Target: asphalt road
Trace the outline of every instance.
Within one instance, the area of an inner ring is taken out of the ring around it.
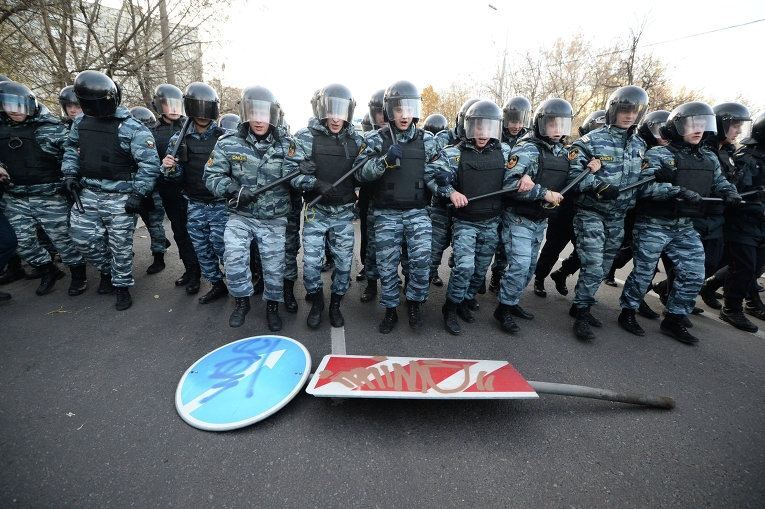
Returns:
[[[492,293],[480,296],[479,320],[456,338],[443,331],[440,310],[445,288],[432,288],[423,332],[410,332],[404,315],[393,335],[381,336],[375,328],[383,313],[379,305],[359,303],[361,285],[354,282],[344,303],[346,349],[349,354],[489,359],[508,359],[526,378],[672,396],[678,407],[665,411],[570,397],[543,396],[538,400],[473,402],[463,401],[324,400],[301,393],[280,412],[256,425],[228,433],[203,432],[187,425],[177,416],[172,398],[180,376],[191,363],[218,346],[243,337],[266,333],[264,303],[256,299],[244,327],[232,330],[227,324],[232,299],[203,306],[172,284],[181,271],[175,246],[169,248],[167,270],[150,277],[143,272],[150,262],[145,228],[138,228],[136,242],[134,306],[126,312],[115,312],[112,297],[96,295],[97,274],[91,270],[91,287],[83,297],[67,297],[68,278],[59,282],[51,295],[35,297],[36,281],[21,281],[2,288],[15,296],[12,302],[0,307],[0,507],[186,507],[456,507],[765,507],[765,334],[746,334],[721,323],[710,310],[693,320],[702,343],[690,348],[659,333],[659,323],[640,319],[648,335],[637,339],[616,326],[618,289],[602,287],[595,312],[606,324],[591,344],[575,341],[567,312],[571,298],[558,295],[548,281],[549,298],[540,300],[528,289],[522,304],[537,315],[516,337],[503,334],[491,316],[496,300]],[[328,319],[318,332],[306,328],[307,304],[300,284],[298,315],[284,313],[284,334],[302,342],[312,354],[314,369],[331,348]],[[658,299],[649,296],[649,303],[659,311]]]

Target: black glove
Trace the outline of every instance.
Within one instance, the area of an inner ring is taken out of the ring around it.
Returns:
[[[670,168],[663,166],[654,172],[655,181],[661,183],[671,183],[674,178],[674,171]]]
[[[125,205],[125,211],[129,214],[138,214],[141,210],[141,206],[142,200],[146,197],[134,191],[129,195]]]
[[[448,186],[452,184],[452,174],[449,172],[441,170],[436,173],[434,179],[439,187],[444,187]]]
[[[323,195],[329,192],[333,187],[331,184],[316,178],[315,184],[314,182],[313,190],[318,192],[319,194]]]
[[[238,194],[238,201],[237,208],[243,207],[251,203],[255,200],[256,196],[250,188],[244,187]]]
[[[141,204],[141,208],[140,213],[144,214],[155,210],[155,206],[153,198],[150,194],[142,199]]]
[[[689,189],[681,188],[681,191],[678,196],[682,200],[692,204],[698,204],[702,202],[702,196],[698,193]]]
[[[601,181],[596,185],[594,189],[594,193],[597,199],[604,201],[612,201],[616,199],[619,195],[619,189],[606,182]]]
[[[389,168],[397,166],[397,161],[400,161],[403,155],[403,152],[399,144],[396,143],[390,146],[384,158],[385,165]]]
[[[307,160],[303,160],[298,163],[298,168],[302,174],[314,174],[316,170],[316,166],[314,162]]]
[[[735,191],[730,191],[722,196],[724,204],[729,206],[733,206],[741,204],[742,199],[741,195]]]

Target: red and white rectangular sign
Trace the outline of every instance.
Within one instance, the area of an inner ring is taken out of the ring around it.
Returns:
[[[326,355],[308,384],[307,393],[319,397],[395,398],[404,399],[513,399],[538,398],[537,394],[522,376],[506,361],[421,358],[376,356]]]

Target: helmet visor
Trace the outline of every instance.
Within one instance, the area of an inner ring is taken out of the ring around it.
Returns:
[[[174,115],[172,114],[183,115],[183,99],[179,98],[162,98],[160,101],[161,114],[166,115]]]
[[[611,119],[614,124],[620,124],[619,120],[620,116],[629,116],[632,120],[632,125],[636,125],[639,124],[645,114],[647,109],[647,105],[643,104],[619,103],[611,105],[611,112],[612,114]]]
[[[696,115],[677,119],[674,121],[677,132],[681,137],[689,134],[701,132],[709,132],[716,133],[716,119],[715,115]]]
[[[505,111],[503,115],[504,117],[504,122],[506,127],[511,127],[511,124],[520,124],[520,127],[529,128],[531,124],[532,111],[511,110],[509,111]]]
[[[322,103],[319,108],[320,119],[337,119],[349,122],[351,121],[352,113],[352,105],[350,100],[336,97],[324,97]]]
[[[10,113],[23,114],[31,117],[35,111],[35,104],[31,97],[14,94],[4,93],[0,95],[0,102],[2,109],[5,113]]]
[[[279,122],[279,109],[277,105],[269,101],[257,100],[243,100],[241,107],[241,116],[243,121],[250,122],[263,122],[268,123],[273,126],[277,126]]]
[[[651,133],[657,140],[663,139],[661,132],[661,128],[667,123],[665,122],[651,122],[648,126]]]
[[[466,137],[470,139],[485,139],[487,138],[500,139],[501,135],[502,123],[499,119],[474,118],[468,118],[465,122]]]
[[[406,118],[419,118],[421,111],[421,100],[413,98],[403,98],[399,99],[394,99],[390,101],[389,112],[392,116],[391,120],[398,120]]]
[[[742,120],[731,119],[722,121],[725,137],[730,143],[735,143],[747,136],[751,129],[752,120]]]
[[[538,125],[539,135],[550,138],[567,136],[571,134],[572,118],[568,117],[553,117],[543,116],[539,121]]]

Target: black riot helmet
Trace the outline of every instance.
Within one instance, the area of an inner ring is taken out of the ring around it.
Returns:
[[[368,104],[369,110],[370,119],[375,129],[382,127],[382,124],[378,124],[376,121],[376,115],[382,114],[384,121],[387,121],[387,115],[385,114],[384,103],[384,95],[385,91],[384,89],[380,89],[373,94]]]
[[[645,115],[638,128],[638,133],[647,144],[649,148],[659,145],[659,140],[663,138],[661,131],[661,128],[665,125],[670,114],[670,112],[666,110],[656,110]]]
[[[183,115],[183,93],[179,88],[174,85],[168,84],[162,84],[155,87],[154,95],[151,104],[156,113],[160,115],[168,115],[172,114]]]
[[[504,128],[507,129],[510,123],[521,123],[522,127],[527,129],[531,126],[532,106],[529,100],[522,96],[516,96],[509,99],[503,108],[503,116]]]
[[[184,101],[183,103],[186,114],[189,117],[200,119],[214,120],[218,118],[220,101],[217,93],[212,87],[205,83],[201,82],[193,82],[187,86],[183,97]]]
[[[223,129],[228,130],[236,130],[241,120],[239,115],[232,113],[228,113],[221,116],[218,121],[218,125]]]
[[[726,102],[714,106],[713,110],[716,116],[716,122],[717,132],[716,137],[718,141],[722,141],[726,139],[731,143],[735,143],[739,138],[741,134],[750,130],[749,124],[752,120],[749,110],[742,104],[735,102]]]
[[[408,81],[402,80],[393,84],[386,89],[383,97],[384,109],[388,122],[392,122],[399,118],[411,118],[415,125],[420,118],[421,110],[421,99],[420,92],[414,84]]]
[[[427,117],[426,118],[423,125],[423,129],[430,132],[435,135],[439,132],[448,129],[448,122],[447,118],[443,115],[435,113],[437,114],[432,114]]]
[[[756,145],[758,144],[765,145],[765,111],[756,116],[750,126],[749,132],[745,134],[741,141],[742,144],[749,145]]]
[[[578,129],[580,136],[583,136],[593,130],[601,127],[605,125],[605,110],[596,110],[587,117],[582,124]]]
[[[476,98],[471,98],[464,102],[461,107],[456,117],[455,122],[455,128],[457,137],[461,139],[465,137],[464,124],[464,118],[465,114],[470,107],[474,104],[480,100]]]
[[[363,118],[361,123],[362,131],[364,132],[368,132],[373,130],[373,127],[371,122],[369,113],[366,113]]]
[[[708,138],[716,133],[716,117],[713,110],[708,104],[702,102],[692,101],[681,105],[672,110],[665,124],[660,131],[663,138],[672,141],[682,141],[684,135],[696,132],[703,132],[702,140]]]
[[[240,116],[243,122],[248,122],[252,121],[269,123],[273,127],[280,125],[281,113],[280,105],[271,91],[261,86],[252,86],[244,89],[242,92],[239,103],[240,109]]]
[[[29,88],[22,84],[14,81],[4,81],[0,86],[0,110],[6,114],[13,113],[23,114],[27,116],[34,116],[37,112],[39,106],[35,95]]]
[[[605,108],[606,113],[605,118],[607,125],[615,125],[616,121],[616,114],[620,112],[634,112],[636,115],[633,125],[639,124],[648,106],[648,95],[645,90],[640,87],[633,85],[617,88],[609,97],[606,103]]]
[[[317,106],[318,119],[321,121],[331,119],[342,119],[348,124],[352,123],[356,102],[348,88],[340,84],[330,84],[321,89],[318,99]]]
[[[148,108],[140,106],[136,106],[129,110],[131,115],[137,120],[144,124],[147,128],[151,129],[155,128],[158,124],[157,118]]]
[[[570,135],[573,116],[573,110],[571,105],[568,101],[558,98],[552,98],[544,101],[538,106],[534,114],[532,125],[534,132],[537,137],[552,143],[553,141],[552,136],[560,136],[559,141],[564,137]]]
[[[89,116],[98,117],[112,117],[120,103],[121,95],[117,86],[111,78],[105,74],[101,72],[93,70],[86,70],[78,74],[74,83],[74,90],[84,114]]]
[[[488,100],[479,100],[469,107],[464,116],[463,127],[466,139],[488,138],[500,140],[502,131],[503,113],[499,106],[493,102]]]
[[[58,98],[59,103],[61,108],[61,113],[64,118],[68,118],[67,106],[71,106],[73,105],[79,107],[80,105],[76,95],[75,94],[73,85],[69,85],[62,88],[59,93]]]

